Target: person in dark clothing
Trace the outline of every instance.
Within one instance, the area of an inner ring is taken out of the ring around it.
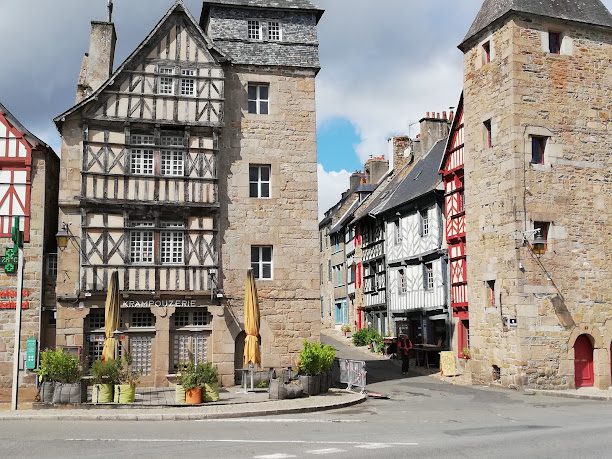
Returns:
[[[409,361],[412,347],[412,343],[408,337],[404,335],[405,336],[400,336],[397,347],[398,353],[402,361],[402,374],[404,375],[408,373],[409,369]]]

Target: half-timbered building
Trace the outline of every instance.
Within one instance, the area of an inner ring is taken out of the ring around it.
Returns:
[[[2,265],[0,269],[0,387],[10,387],[12,383],[12,374],[17,287],[16,272],[6,265],[12,262],[5,256],[6,250],[13,247],[11,232],[16,218],[23,233],[24,258],[22,314],[21,323],[21,349],[26,350],[26,340],[31,337],[37,338],[37,348],[53,345],[44,331],[47,327],[53,328],[55,319],[53,312],[55,308],[53,293],[56,272],[55,243],[55,233],[57,225],[57,203],[59,159],[52,149],[28,130],[7,108],[0,103],[0,237]],[[23,361],[20,365],[20,386],[36,386],[33,374],[25,372],[25,366]]]
[[[79,347],[89,363],[100,356],[103,338],[103,300],[111,273],[118,270],[122,295],[121,343],[129,350],[145,384],[164,385],[179,365],[189,361],[210,361],[217,364],[224,383],[234,382],[234,368],[241,368],[244,337],[242,318],[243,285],[247,268],[253,268],[261,297],[263,365],[273,367],[291,364],[303,338],[318,337],[318,327],[303,327],[303,323],[318,322],[317,263],[297,256],[291,245],[301,241],[300,250],[316,250],[316,161],[314,107],[314,78],[319,69],[315,26],[322,12],[307,1],[287,8],[278,7],[277,2],[205,1],[201,21],[196,21],[181,2],[176,2],[123,64],[113,71],[115,32],[113,22],[93,22],[90,49],[83,62],[77,93],[77,104],[55,119],[63,140],[59,220],[71,236],[71,244],[60,254],[59,271],[63,281],[58,288],[58,345]],[[309,50],[307,57],[285,52],[301,46]],[[292,312],[292,326],[286,326],[286,316]],[[277,314],[283,314],[283,327],[278,327]],[[300,222],[279,228],[278,222]]]

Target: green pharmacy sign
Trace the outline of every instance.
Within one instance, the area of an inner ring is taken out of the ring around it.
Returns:
[[[23,246],[22,234],[19,230],[19,217],[15,217],[12,232],[12,240],[14,244],[13,247],[6,248],[5,254],[0,256],[0,266],[3,267],[6,274],[12,275],[16,273],[18,266],[18,248]]]

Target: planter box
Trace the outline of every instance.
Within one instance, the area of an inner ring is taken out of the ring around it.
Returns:
[[[299,380],[302,386],[304,393],[310,396],[318,395],[321,391],[321,380],[320,375],[310,376],[300,375]]]
[[[56,383],[53,398],[53,404],[79,404],[83,402],[83,394],[82,385],[79,381],[79,383],[70,384],[60,383]]]
[[[176,385],[175,390],[175,403],[181,405],[186,403],[186,392],[182,385]]]
[[[186,404],[191,405],[198,405],[202,403],[202,388],[200,387],[196,387],[185,391],[187,392],[186,393]]]
[[[270,381],[269,394],[269,398],[275,400],[279,400],[299,398],[303,396],[304,392],[302,387],[300,383],[291,382],[285,383],[279,379],[273,379]]]
[[[131,385],[115,385],[114,387],[115,391],[114,396],[114,402],[121,404],[127,404],[135,402],[135,385]]]
[[[53,398],[55,386],[55,382],[43,382],[40,387],[40,402],[49,404],[53,403]]]
[[[111,403],[113,400],[113,384],[94,384],[92,390],[92,404],[107,403]]]
[[[219,401],[219,385],[217,384],[205,384],[203,390],[203,397],[205,402],[215,402]]]

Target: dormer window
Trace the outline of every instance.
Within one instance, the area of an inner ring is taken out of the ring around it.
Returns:
[[[281,26],[280,22],[276,21],[270,21],[272,22],[268,22],[268,40],[271,41],[281,41],[282,39],[282,33]]]
[[[249,20],[248,23],[248,38],[252,40],[261,40],[262,38],[261,24],[260,21],[254,20]]]

